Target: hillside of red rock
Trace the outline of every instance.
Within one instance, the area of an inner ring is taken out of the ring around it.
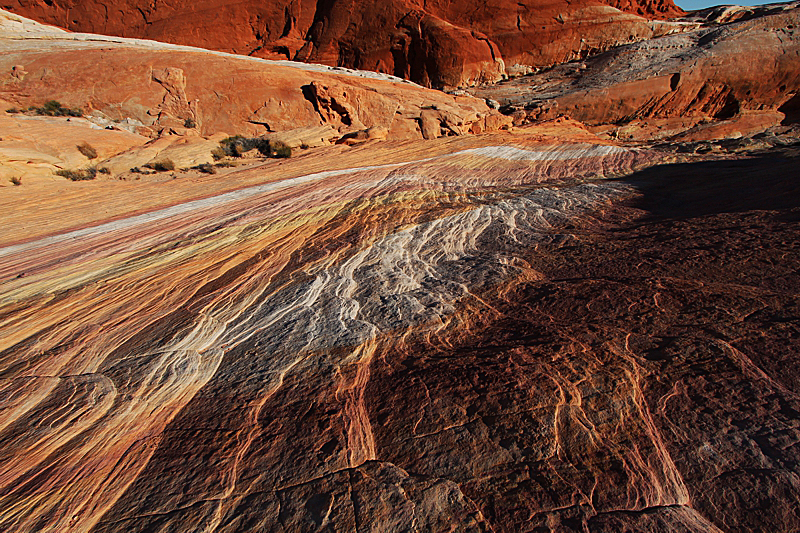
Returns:
[[[664,22],[659,19],[683,13],[671,0],[585,0],[576,3],[566,0],[527,0],[511,1],[439,0],[435,1],[393,0],[378,3],[335,0],[281,0],[230,2],[217,0],[154,2],[147,0],[126,0],[114,3],[113,8],[98,0],[8,0],[2,7],[12,12],[74,31],[149,39],[273,59],[288,59],[388,73],[433,87],[454,87],[501,79],[507,71],[518,72],[521,66],[541,66],[550,65],[618,45],[680,30],[687,24]]]
[[[259,134],[307,128],[310,136],[329,141],[362,131],[370,138],[417,139],[495,130],[509,126],[511,120],[488,107],[482,99],[445,94],[387,75],[291,62],[277,62],[146,41],[66,32],[0,11],[0,97],[9,107],[28,108],[55,98],[68,107],[80,109],[116,128],[122,121],[144,135],[193,130],[200,133]]]
[[[496,100],[518,124],[565,115],[625,140],[647,140],[667,138],[705,140],[745,136],[774,126],[797,122],[800,82],[800,3],[794,2],[755,10],[730,10],[743,16],[730,23],[627,45],[586,60],[566,63],[545,71],[492,86],[470,90],[475,95]]]

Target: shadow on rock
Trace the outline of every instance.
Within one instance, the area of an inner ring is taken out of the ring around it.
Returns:
[[[781,153],[774,155],[764,155],[748,159],[713,161],[659,165],[627,177],[623,181],[637,188],[643,194],[635,206],[649,212],[656,219],[671,218],[684,219],[722,213],[742,212],[756,210],[778,210],[800,208],[800,157],[794,154]]]

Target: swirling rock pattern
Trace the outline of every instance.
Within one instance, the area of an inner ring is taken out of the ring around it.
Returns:
[[[303,173],[303,160],[244,171],[256,183],[0,247],[2,344],[0,354],[0,529],[18,531],[719,531],[744,526],[788,531],[797,521],[797,375],[779,370],[798,340],[797,308],[797,218],[791,201],[778,212],[753,211],[758,195],[743,189],[744,205],[727,214],[712,201],[686,196],[679,222],[659,194],[691,169],[650,170],[631,180],[602,180],[656,164],[660,154],[608,145],[528,140],[493,146],[489,137],[440,144],[438,153],[401,161],[378,154],[366,166]],[[774,512],[755,515],[747,511],[763,504],[767,493]],[[683,239],[695,226],[708,230],[694,239]]]

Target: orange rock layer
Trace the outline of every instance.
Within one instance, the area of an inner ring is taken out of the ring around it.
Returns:
[[[328,125],[341,135],[372,129],[391,139],[418,139],[506,129],[512,120],[489,108],[483,100],[468,96],[455,96],[428,89],[392,76],[289,62],[277,62],[158,43],[85,34],[72,34],[2,12],[0,18],[0,77],[0,99],[19,107],[38,106],[53,98],[67,106],[80,108],[88,115],[98,114],[109,121],[127,121],[144,127],[139,132],[149,135],[172,131],[183,133],[191,129],[204,133],[255,134]]]

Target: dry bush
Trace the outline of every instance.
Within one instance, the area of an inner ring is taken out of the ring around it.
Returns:
[[[158,172],[172,171],[176,169],[174,162],[170,159],[165,159],[153,162],[145,164],[144,167],[152,169]]]
[[[95,179],[97,172],[96,168],[90,168],[74,170],[60,170],[56,171],[57,175],[64,177],[72,181],[84,181],[91,180]]]
[[[87,142],[83,142],[77,146],[78,151],[82,154],[89,159],[93,159],[97,158],[98,154],[96,150]]]
[[[58,116],[81,117],[82,113],[80,110],[63,107],[61,103],[55,100],[49,100],[41,107],[30,106],[29,110],[34,112],[39,115],[52,116]]]

